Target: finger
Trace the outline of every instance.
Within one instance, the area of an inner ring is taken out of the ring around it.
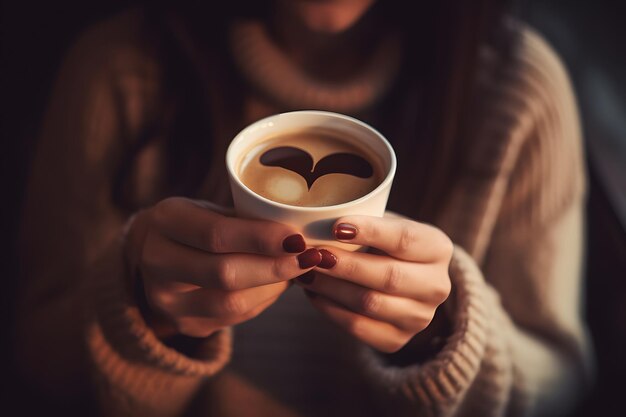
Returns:
[[[384,217],[389,218],[398,219],[413,220],[408,217],[393,211],[387,210],[386,210],[384,214]]]
[[[432,307],[411,299],[389,295],[354,284],[343,280],[337,279],[313,272],[315,276],[313,280],[300,279],[296,280],[297,284],[326,298],[358,314],[366,316],[378,321],[389,323],[403,330],[415,333],[425,329],[430,322],[434,313]]]
[[[205,208],[191,200],[177,197],[164,200],[155,207],[153,219],[160,232],[171,239],[186,245],[211,253],[234,253],[238,252],[260,254],[272,256],[283,255],[287,253],[299,253],[305,250],[306,245],[302,236],[286,225],[268,221],[243,219],[232,217],[227,217]]]
[[[259,305],[245,314],[241,316],[226,319],[222,318],[211,318],[192,316],[184,316],[176,318],[174,322],[177,331],[185,335],[193,337],[207,337],[217,331],[226,327],[235,325],[249,320],[257,316],[274,303],[280,297],[275,297]]]
[[[446,299],[450,291],[450,282],[447,278],[447,268],[439,264],[428,264],[403,261],[384,256],[367,253],[348,251],[332,247],[319,247],[323,259],[316,271],[357,284],[361,286],[387,294],[403,297],[438,305]]]
[[[319,310],[342,328],[355,337],[366,344],[380,351],[388,353],[395,352],[403,347],[410,339],[412,334],[403,331],[388,323],[381,322],[365,316],[355,313],[344,308],[340,305],[323,296],[319,296],[312,292],[307,292],[312,304]]]
[[[234,208],[230,207],[222,206],[210,201],[204,200],[190,200],[192,203],[204,208],[220,214],[224,216],[235,217],[236,215]]]
[[[277,299],[288,287],[287,283],[278,283],[255,288],[233,291],[199,289],[183,294],[176,298],[176,302],[171,311],[177,315],[201,317],[212,317],[222,319],[234,319],[240,317],[246,317],[251,311],[255,311],[260,306],[271,300]]]
[[[187,246],[183,245],[166,238],[157,236],[146,241],[142,261],[142,273],[148,279],[155,279],[163,281],[178,281],[210,289],[218,289],[230,291],[245,289],[288,280],[296,277],[315,266],[321,261],[321,255],[317,249],[311,248],[296,256],[283,256],[273,257],[251,254],[212,254]]]
[[[227,325],[231,326],[237,324],[250,320],[255,317],[259,315],[278,300],[283,293],[271,298],[268,300],[260,304],[242,316],[231,320],[226,320]]]
[[[390,218],[359,215],[340,217],[334,224],[333,233],[339,241],[377,248],[394,257],[405,260],[419,262],[449,262],[452,255],[453,246],[447,235],[437,228],[428,224],[397,218]]]

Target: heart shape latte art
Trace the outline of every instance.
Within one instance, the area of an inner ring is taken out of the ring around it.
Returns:
[[[335,153],[325,156],[314,165],[312,156],[306,151],[299,148],[288,146],[283,146],[269,149],[261,155],[260,160],[262,165],[274,167],[280,167],[295,172],[304,178],[310,191],[314,182],[321,177],[325,175],[335,173],[352,175],[361,178],[369,178],[373,175],[374,171],[370,163],[361,156],[350,153]]]

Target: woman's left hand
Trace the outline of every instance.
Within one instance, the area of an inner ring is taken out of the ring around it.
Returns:
[[[333,231],[338,241],[372,247],[377,253],[352,252],[332,247],[318,247],[323,255],[322,263],[314,270],[298,278],[296,282],[306,289],[312,304],[324,314],[362,342],[382,352],[391,353],[399,350],[418,333],[425,329],[432,320],[438,306],[445,301],[451,290],[451,285],[448,270],[453,250],[453,243],[442,231],[433,226],[402,218],[382,218],[367,216],[350,216],[341,218],[335,223]]]

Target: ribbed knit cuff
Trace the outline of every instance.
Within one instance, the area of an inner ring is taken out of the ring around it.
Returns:
[[[478,374],[485,352],[488,330],[488,313],[485,298],[485,284],[481,273],[472,258],[462,248],[456,247],[450,267],[450,274],[453,290],[448,303],[453,324],[453,330],[440,352],[429,362],[401,367],[391,366],[385,362],[384,357],[368,347],[364,347],[361,352],[361,358],[365,364],[365,370],[374,385],[395,398],[403,398],[427,415],[450,415],[461,403],[467,390]]]
[[[230,329],[225,329],[207,338],[199,343],[193,358],[184,355],[175,349],[167,346],[158,339],[151,328],[147,325],[129,291],[128,279],[129,273],[127,265],[124,261],[122,243],[113,241],[107,255],[102,258],[95,267],[91,282],[92,286],[94,317],[96,326],[92,326],[88,335],[92,353],[96,362],[112,365],[112,356],[119,357],[121,367],[126,360],[131,365],[143,364],[156,367],[163,371],[180,375],[197,376],[211,376],[220,370],[230,358],[232,337]]]

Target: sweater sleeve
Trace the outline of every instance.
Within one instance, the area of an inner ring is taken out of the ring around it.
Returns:
[[[368,349],[362,350],[367,372],[393,411],[392,415],[475,416],[561,415],[571,411],[578,403],[593,377],[591,350],[582,317],[582,283],[585,175],[577,110],[567,75],[559,60],[539,36],[527,30],[522,36],[522,61],[515,76],[523,80],[509,91],[518,97],[517,117],[526,126],[515,161],[512,165],[481,265],[460,247],[456,247],[450,269],[453,291],[445,306],[453,322],[453,330],[443,348],[429,361],[404,367],[390,366],[383,357]]]
[[[150,64],[141,49],[128,40],[129,30],[136,31],[136,16],[123,15],[92,28],[71,48],[59,72],[44,119],[36,153],[33,160],[24,204],[19,247],[21,268],[20,297],[18,304],[16,346],[18,367],[24,378],[40,391],[63,403],[73,403],[97,392],[99,408],[109,415],[162,416],[181,414],[203,380],[219,371],[230,358],[230,330],[225,330],[202,341],[191,358],[160,342],[143,320],[128,288],[129,276],[122,248],[122,233],[129,214],[112,202],[112,183],[124,154],[147,114],[146,106],[153,102],[156,87],[154,63]]]

